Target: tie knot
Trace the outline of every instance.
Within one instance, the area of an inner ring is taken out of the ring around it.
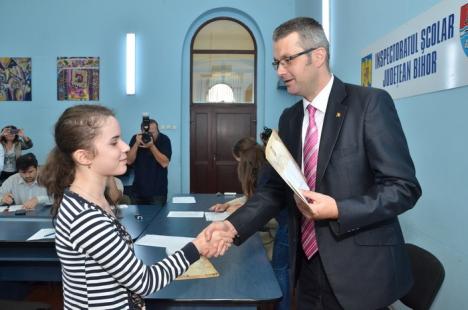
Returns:
[[[309,115],[309,117],[313,117],[317,109],[313,106],[310,103],[309,105],[308,103],[307,108]]]

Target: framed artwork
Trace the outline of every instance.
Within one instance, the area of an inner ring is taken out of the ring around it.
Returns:
[[[99,57],[57,57],[57,98],[59,101],[66,100],[71,100],[90,101],[99,100]]]
[[[25,57],[0,57],[0,101],[32,101],[31,71],[32,67],[31,62],[31,58]]]

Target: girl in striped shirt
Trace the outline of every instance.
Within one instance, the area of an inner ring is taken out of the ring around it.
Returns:
[[[115,217],[112,207],[112,202],[105,193],[106,180],[108,176],[121,175],[126,171],[127,152],[130,148],[121,138],[119,125],[113,113],[108,108],[97,105],[77,105],[65,110],[55,125],[55,139],[56,145],[51,152],[41,175],[41,180],[47,188],[49,195],[54,197],[53,212],[56,217],[56,248],[62,267],[64,309],[144,309],[144,302],[142,296],[161,289],[187,270],[190,265],[204,255],[208,257],[222,255],[232,242],[232,233],[221,233],[209,242],[205,240],[202,233],[176,253],[150,266],[146,265],[134,255],[132,240],[126,230]]]

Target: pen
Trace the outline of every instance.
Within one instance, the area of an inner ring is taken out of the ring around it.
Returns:
[[[50,237],[56,234],[54,233],[56,232],[52,232],[52,233],[47,234],[42,237]]]

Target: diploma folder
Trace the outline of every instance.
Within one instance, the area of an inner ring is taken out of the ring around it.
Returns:
[[[304,203],[308,204],[307,200],[301,192],[301,190],[310,190],[305,178],[298,165],[284,144],[276,131],[273,129],[265,149],[265,155],[267,160],[279,175],[292,190]]]

